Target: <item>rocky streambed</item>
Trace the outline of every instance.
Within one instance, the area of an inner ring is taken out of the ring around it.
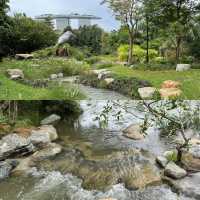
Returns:
[[[73,121],[67,120],[60,120],[60,116],[52,115],[41,121],[41,125],[28,131],[19,131],[4,136],[0,141],[0,157],[2,161],[0,163],[0,198],[4,200],[17,199],[30,200],[48,199],[91,200],[138,200],[142,199],[147,200],[178,200],[200,199],[200,175],[198,171],[198,165],[199,161],[198,152],[198,143],[196,138],[196,149],[191,149],[185,156],[185,165],[188,170],[185,174],[178,178],[171,178],[165,174],[165,170],[156,161],[157,156],[161,157],[161,161],[168,150],[173,150],[174,146],[166,138],[162,138],[156,129],[150,129],[147,136],[136,140],[123,135],[134,128],[129,125],[139,123],[138,119],[125,112],[123,114],[123,118],[118,120],[110,112],[110,120],[107,127],[102,128],[99,123],[95,118],[105,105],[107,101],[81,101],[80,103],[83,113],[78,119]],[[134,110],[133,107],[134,102],[124,102],[124,104],[129,104],[130,109]],[[173,171],[176,167],[172,166],[168,171]],[[136,135],[136,131],[130,135]],[[114,109],[119,109],[113,105]],[[140,113],[135,109],[135,113]],[[195,174],[193,168],[196,167]],[[164,163],[165,166],[170,163]],[[191,174],[191,167],[193,170]]]

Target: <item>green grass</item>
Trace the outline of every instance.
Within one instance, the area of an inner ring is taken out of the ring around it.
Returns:
[[[51,88],[33,88],[29,86],[18,83],[14,81],[10,80],[6,77],[4,75],[0,74],[0,100],[77,100],[84,99],[84,95],[80,93],[78,89],[73,87],[69,85],[68,87],[54,86],[49,87]]]
[[[19,99],[26,100],[55,100],[59,99],[68,100],[76,100],[85,99],[84,95],[80,93],[78,89],[69,85],[63,86],[59,86],[55,83],[50,84],[49,88],[34,88],[8,79],[6,74],[6,70],[11,69],[22,69],[24,73],[26,79],[32,80],[49,78],[51,74],[55,74],[62,72],[66,76],[70,76],[80,74],[84,71],[90,67],[84,63],[79,62],[73,59],[69,59],[57,58],[49,57],[51,58],[45,59],[27,60],[19,61],[12,59],[4,59],[3,62],[0,62],[0,99],[5,100],[9,99],[14,100],[21,100]]]
[[[175,70],[161,71],[150,71],[136,70],[128,68],[123,66],[118,65],[111,68],[109,68],[115,75],[123,77],[136,77],[145,80],[149,81],[154,87],[159,88],[160,88],[163,81],[169,80],[180,81],[182,85],[181,90],[182,88],[183,93],[181,99],[195,100],[200,99],[200,70],[192,70],[184,72],[176,72]]]
[[[67,59],[51,57],[47,59],[43,59],[27,60],[19,61],[12,59],[4,59],[3,62],[0,62],[0,73],[6,74],[6,70],[9,69],[17,68],[18,69],[22,69],[24,73],[26,79],[31,79],[29,80],[38,79],[49,78],[51,74],[60,73],[60,72],[64,73],[65,76],[68,76],[77,75],[88,69],[89,67],[87,64],[77,61],[73,59]]]

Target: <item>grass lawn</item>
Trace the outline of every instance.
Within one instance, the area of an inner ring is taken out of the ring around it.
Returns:
[[[148,80],[155,87],[160,88],[161,85],[163,81],[167,80],[171,80],[180,81],[182,85],[182,89],[183,93],[181,99],[195,100],[200,99],[200,70],[192,70],[184,72],[177,72],[173,70],[163,71],[149,71],[135,70],[122,66],[118,65],[111,68],[109,69],[113,71],[115,75],[123,77],[136,77],[144,80]]]
[[[8,100],[6,99],[14,100],[60,100],[58,99],[66,100],[78,100],[86,98],[78,89],[73,87],[69,85],[68,87],[59,86],[56,84],[52,84],[47,88],[34,88],[11,80],[7,78],[6,74],[6,70],[14,68],[22,69],[25,75],[25,78],[30,80],[39,79],[49,78],[51,74],[63,72],[66,75],[76,75],[87,69],[87,65],[82,64],[74,60],[68,60],[52,58],[43,60],[35,60],[19,61],[7,59],[0,63],[0,100]]]

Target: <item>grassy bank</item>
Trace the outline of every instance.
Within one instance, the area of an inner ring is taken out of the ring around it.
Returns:
[[[19,69],[23,70],[26,79],[30,80],[43,79],[49,78],[51,74],[56,74],[62,72],[66,76],[70,76],[79,74],[86,70],[87,70],[88,66],[75,60],[68,60],[60,58],[51,58],[47,59],[42,59],[18,61],[13,59],[4,59],[0,64],[0,99],[7,100],[7,99],[16,100],[60,100],[58,99],[67,100],[79,100],[85,98],[83,94],[76,88],[69,85],[64,87],[59,85],[55,83],[51,83],[47,88],[35,88],[9,79],[6,74],[6,70],[11,69]]]
[[[182,89],[183,93],[181,98],[191,100],[200,99],[200,70],[192,70],[184,72],[177,72],[173,70],[161,71],[152,71],[136,70],[128,68],[123,66],[118,65],[111,68],[110,69],[116,76],[125,77],[134,77],[149,81],[154,87],[160,88],[161,84],[166,80],[171,80],[180,81],[182,85]]]

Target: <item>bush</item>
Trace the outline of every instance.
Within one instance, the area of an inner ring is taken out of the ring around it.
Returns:
[[[146,50],[142,49],[139,45],[134,45],[133,49],[133,53],[135,61],[142,63],[145,61],[146,57]],[[129,49],[129,45],[120,45],[119,49],[118,47],[118,52],[119,60],[122,61],[127,61],[128,57]],[[155,58],[158,54],[158,52],[157,51],[153,49],[149,49],[149,58],[151,59]]]

